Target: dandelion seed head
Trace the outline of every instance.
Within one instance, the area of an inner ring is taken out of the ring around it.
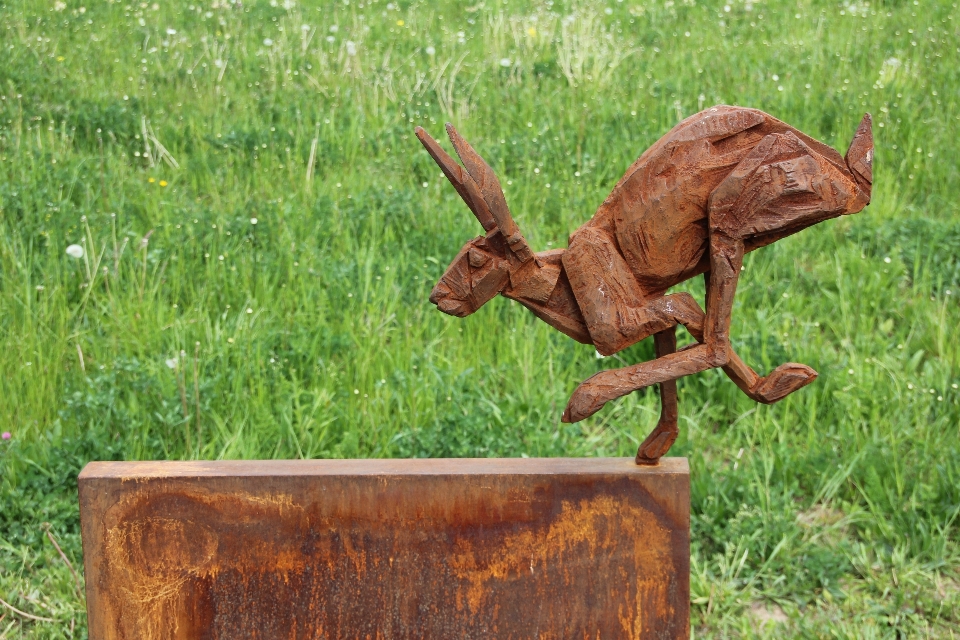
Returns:
[[[331,35],[326,37],[327,42],[332,43],[336,41],[336,38],[333,36]]]
[[[436,49],[432,46],[427,46],[425,50],[426,54],[430,56],[431,56],[435,55],[436,51]]]
[[[176,368],[178,363],[178,359],[176,358],[170,358],[165,360],[165,363],[167,367],[171,369],[175,369]]]
[[[500,66],[505,68],[511,66],[512,62],[509,58],[501,58],[499,62]]]
[[[329,27],[329,32],[333,33],[337,33],[339,29],[338,25],[334,24]]]
[[[176,29],[171,28],[167,28],[166,31],[167,35],[176,35],[177,33]]]
[[[251,219],[250,217],[250,223],[251,225],[255,225],[258,224],[258,220],[256,217],[252,217]]]
[[[66,254],[71,257],[77,259],[83,258],[84,254],[84,249],[80,245],[74,244],[70,244],[66,249]]]
[[[352,41],[346,41],[345,46],[347,55],[352,56],[357,55],[357,44]]]
[[[265,38],[263,41],[264,46],[265,46],[269,47],[273,45],[273,40],[270,38]]]

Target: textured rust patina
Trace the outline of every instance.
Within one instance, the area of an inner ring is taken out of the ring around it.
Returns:
[[[689,638],[689,477],[686,459],[668,458],[656,467],[637,467],[631,459],[579,459],[90,463],[79,479],[90,635],[93,640],[155,638]]]
[[[786,362],[762,377],[745,364],[731,348],[729,332],[733,302],[744,254],[823,221],[862,210],[871,201],[873,146],[870,115],[865,115],[845,156],[787,124],[756,109],[719,105],[683,120],[640,156],[616,185],[593,217],[570,236],[569,248],[534,253],[510,214],[496,174],[450,124],[448,135],[464,166],[460,166],[420,127],[417,136],[487,232],[464,245],[435,287],[429,299],[443,312],[460,317],[471,314],[498,294],[520,302],[548,324],[578,341],[594,345],[600,354],[611,355],[649,336],[655,336],[656,360],[601,372],[581,383],[569,400],[561,420],[576,423],[600,410],[607,402],[653,384],[660,384],[662,412],[656,427],[638,449],[637,464],[656,464],[678,437],[676,378],[720,367],[752,400],[773,403],[813,381],[818,374],[806,365]],[[667,294],[668,289],[699,274],[706,274],[706,311],[687,293]],[[675,326],[683,325],[698,343],[676,351]]]

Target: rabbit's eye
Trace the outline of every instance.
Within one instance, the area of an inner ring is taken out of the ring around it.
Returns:
[[[489,256],[481,251],[480,251],[475,248],[471,248],[468,253],[468,257],[470,265],[475,268],[481,267],[489,261]]]

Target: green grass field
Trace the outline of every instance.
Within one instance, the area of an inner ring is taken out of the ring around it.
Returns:
[[[540,322],[518,304],[499,298],[463,321],[443,315],[426,302],[429,290],[462,243],[482,230],[411,133],[419,124],[439,138],[451,120],[497,170],[518,223],[536,249],[565,246],[567,234],[589,218],[629,164],[680,119],[718,102],[758,107],[844,151],[864,111],[874,114],[876,145],[874,203],[859,215],[828,222],[748,256],[735,308],[734,347],[761,372],[786,361],[805,362],[821,372],[817,382],[774,406],[756,406],[716,370],[680,381],[682,435],[671,454],[690,457],[693,487],[693,625],[696,637],[954,637],[960,634],[960,349],[956,327],[960,319],[960,10],[951,2],[671,1],[425,3],[398,1],[152,3],[0,1],[0,429],[12,435],[0,443],[0,599],[39,621],[0,605],[0,638],[85,638],[84,601],[53,540],[80,571],[81,557],[75,478],[83,464],[94,459],[632,455],[660,411],[655,390],[635,393],[577,426],[559,423],[560,412],[577,383],[597,371],[653,357],[651,340],[606,360]],[[65,253],[71,243],[84,247],[82,259]],[[688,289],[702,299],[700,279]]]

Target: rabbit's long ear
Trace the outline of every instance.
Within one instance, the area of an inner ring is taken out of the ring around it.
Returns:
[[[866,203],[869,203],[872,189],[872,166],[874,151],[874,144],[872,132],[872,117],[868,112],[863,118],[846,153],[845,161],[856,181],[857,185],[866,197]]]
[[[480,192],[508,245],[521,262],[525,262],[533,257],[533,253],[512,217],[510,213],[500,184],[493,170],[451,124],[447,122],[446,127],[448,135],[464,166],[478,187]]]
[[[497,223],[479,189],[469,173],[457,164],[422,127],[417,127],[415,133],[427,151],[431,155],[447,178],[484,228],[487,233],[497,230]]]

